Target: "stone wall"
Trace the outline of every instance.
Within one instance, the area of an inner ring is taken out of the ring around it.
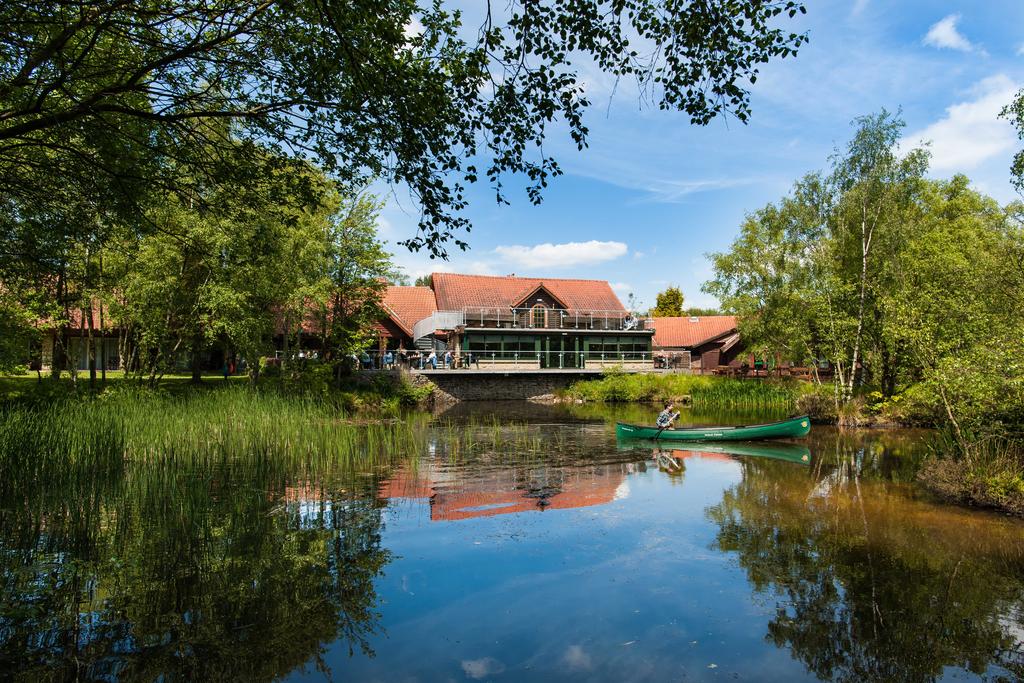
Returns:
[[[581,373],[567,372],[547,373],[541,372],[533,373],[521,372],[504,374],[499,372],[473,373],[456,371],[448,373],[441,372],[428,374],[413,373],[410,379],[416,384],[430,383],[435,389],[435,400],[441,402],[496,400],[553,400],[556,391],[567,387],[577,380],[596,377],[593,373]]]

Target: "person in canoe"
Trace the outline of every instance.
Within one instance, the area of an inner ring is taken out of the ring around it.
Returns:
[[[670,401],[665,403],[665,409],[657,416],[656,425],[660,430],[668,429],[672,427],[672,423],[679,417],[680,412],[674,412],[674,404]]]

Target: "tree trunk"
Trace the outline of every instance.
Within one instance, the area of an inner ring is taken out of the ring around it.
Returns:
[[[191,382],[194,384],[200,384],[202,380],[201,355],[201,350],[202,338],[197,334],[193,339],[190,362],[191,370]]]
[[[102,299],[99,303],[99,318],[101,346],[101,380],[103,385],[106,386],[106,373],[108,361],[107,356],[107,347],[105,335],[105,331],[103,307]],[[99,257],[100,279],[102,286],[103,274],[103,261],[101,256]]]
[[[858,306],[857,327],[848,382],[844,388],[844,400],[849,401],[852,397],[854,381],[856,376],[862,340],[866,294],[868,263],[872,238],[873,227],[869,229],[867,222],[867,208],[862,199],[862,217],[861,228],[862,242],[861,276],[859,302]]]
[[[88,339],[87,354],[89,370],[89,382],[90,390],[95,390],[97,376],[96,367],[96,354],[94,334],[94,326],[92,306],[92,297],[90,296],[88,303],[87,338]]]

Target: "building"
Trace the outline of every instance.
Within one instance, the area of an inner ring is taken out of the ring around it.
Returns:
[[[596,280],[467,275],[448,273],[433,273],[431,287],[389,287],[382,305],[387,315],[378,327],[388,348],[452,350],[462,364],[474,367],[560,369],[622,366],[633,370],[653,366],[652,343],[653,330],[643,319],[627,311],[606,281]]]
[[[653,350],[660,366],[688,368],[694,373],[708,373],[734,362],[742,349],[735,316],[684,316],[652,318],[649,322],[654,329]]]
[[[384,339],[386,348],[396,349],[401,348],[411,349],[414,345],[414,327],[416,323],[433,315],[437,310],[434,292],[430,287],[416,286],[388,286],[381,306],[387,315],[377,322],[378,331]]]

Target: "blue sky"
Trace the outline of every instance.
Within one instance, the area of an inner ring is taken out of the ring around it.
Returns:
[[[474,224],[468,252],[453,251],[446,263],[408,252],[393,244],[413,233],[417,217],[413,204],[398,191],[390,193],[380,228],[403,270],[412,277],[433,271],[595,278],[610,280],[623,302],[631,291],[647,306],[653,305],[656,293],[671,283],[681,286],[688,305],[716,305],[715,300],[699,290],[712,271],[704,254],[729,248],[744,215],[782,196],[803,173],[825,167],[829,154],[849,137],[855,116],[902,107],[908,144],[930,141],[934,178],[966,173],[977,188],[1004,202],[1020,198],[1010,186],[1009,164],[1020,144],[1013,129],[997,115],[1024,83],[1024,1],[959,2],[855,0],[807,1],[808,14],[792,23],[794,30],[809,32],[810,40],[796,57],[773,63],[764,69],[752,92],[753,117],[747,125],[721,119],[706,127],[691,126],[683,114],[664,112],[638,101],[635,90],[622,82],[612,95],[612,81],[587,69],[588,93],[595,104],[589,113],[590,148],[578,153],[566,137],[555,132],[547,145],[566,173],[551,184],[540,207],[531,205],[523,193],[512,196],[512,206],[499,206],[487,185],[474,186],[467,215]]]

